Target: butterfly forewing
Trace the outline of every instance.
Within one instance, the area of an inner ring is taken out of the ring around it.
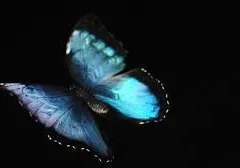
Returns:
[[[126,54],[126,50],[107,32],[102,24],[93,16],[89,15],[81,19],[76,25],[68,41],[66,50],[67,56],[67,62],[70,74],[74,80],[81,84],[85,89],[89,89],[97,85],[102,81],[118,73],[124,69],[126,65],[124,61]]]

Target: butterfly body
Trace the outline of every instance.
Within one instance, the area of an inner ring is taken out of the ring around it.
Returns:
[[[93,96],[92,95],[89,90],[84,89],[82,86],[74,84],[74,85],[71,86],[70,89],[72,93],[81,98],[84,99],[85,103],[87,103],[90,108],[96,113],[103,114],[107,113],[109,110],[109,109],[106,104],[105,104],[98,100]]]
[[[41,85],[18,83],[1,83],[0,87],[17,96],[20,103],[34,116],[43,124],[48,128],[53,128],[56,132],[69,139],[79,141],[85,144],[101,157],[112,158],[111,150],[99,127],[94,115],[97,114],[111,120],[115,119],[119,121],[126,120],[136,124],[144,124],[152,122],[158,122],[165,118],[169,110],[169,105],[168,96],[163,85],[159,80],[155,79],[143,69],[137,68],[127,72],[121,73],[125,68],[127,52],[119,42],[110,34],[106,30],[102,24],[97,20],[95,16],[88,15],[80,20],[76,25],[73,30],[66,47],[66,60],[70,76],[73,78],[73,84],[69,88],[45,85]]]

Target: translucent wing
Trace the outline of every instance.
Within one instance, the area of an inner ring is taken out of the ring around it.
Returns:
[[[73,79],[84,86],[84,88],[91,88],[95,86],[100,83],[104,80],[116,74],[125,68],[124,57],[125,59],[126,52],[118,41],[117,41],[107,32],[102,24],[98,20],[94,15],[87,15],[80,20],[76,25],[73,31],[67,44],[67,51],[66,49],[67,57],[67,62],[70,73]]]
[[[84,143],[94,150],[97,153],[101,156],[105,157],[109,157],[109,149],[102,136],[94,119],[91,115],[88,108],[84,102],[80,98],[72,96],[67,89],[60,87],[54,87],[42,85],[28,85],[17,83],[6,83],[1,86],[7,90],[11,93],[17,96],[21,104],[34,116],[43,124],[47,127],[50,127],[60,134],[72,140],[76,140]]]
[[[128,72],[111,78],[104,81],[99,85],[92,89],[92,93],[97,99],[102,101],[106,103],[115,109],[123,116],[128,119],[135,120],[140,123],[142,123],[145,121],[157,121],[161,119],[168,110],[168,105],[169,103],[167,99],[167,94],[166,94],[163,86],[161,85],[152,77],[145,73],[145,70],[137,69]]]

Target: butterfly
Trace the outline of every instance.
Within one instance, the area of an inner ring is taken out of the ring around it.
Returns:
[[[113,155],[109,146],[99,127],[94,115],[103,116],[107,118],[113,117],[139,125],[161,121],[169,111],[169,104],[168,95],[161,81],[155,78],[143,68],[138,68],[122,73],[126,68],[126,57],[128,53],[123,47],[106,29],[99,19],[94,15],[86,15],[79,20],[73,29],[66,46],[66,62],[68,66],[69,73],[73,80],[72,84],[68,87],[38,84],[16,83],[1,83],[0,87],[7,91],[18,98],[20,104],[28,110],[31,116],[34,116],[43,125],[47,128],[51,128],[57,133],[71,140],[78,141],[85,144],[88,148],[81,148],[81,150],[91,151],[101,162],[103,158],[107,158],[106,162],[112,161]],[[66,145],[69,147],[75,148],[74,146]]]

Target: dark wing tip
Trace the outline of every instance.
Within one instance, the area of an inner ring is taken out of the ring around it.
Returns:
[[[125,48],[123,48],[122,44],[120,41],[116,40],[114,36],[110,33],[107,30],[105,26],[101,21],[98,16],[97,17],[94,13],[90,13],[85,15],[76,23],[76,24],[74,28],[76,30],[81,29],[85,29],[89,31],[104,41],[109,45],[116,49],[120,55],[126,56],[128,52]]]

